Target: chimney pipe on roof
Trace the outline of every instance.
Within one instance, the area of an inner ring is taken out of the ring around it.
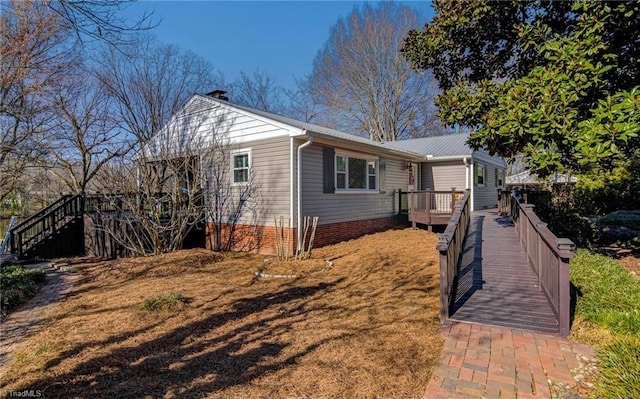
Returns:
[[[218,99],[226,101],[229,101],[229,98],[225,95],[227,92],[223,90],[215,90],[205,95]]]

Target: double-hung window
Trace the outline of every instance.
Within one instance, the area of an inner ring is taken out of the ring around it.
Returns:
[[[495,183],[496,187],[501,187],[503,186],[504,176],[503,172],[504,173],[502,169],[496,168],[496,175],[495,173],[496,178],[496,182]]]
[[[480,187],[484,187],[486,178],[485,166],[481,164],[476,164],[475,167],[475,178],[476,186]]]
[[[337,190],[369,191],[378,189],[378,159],[359,155],[343,154],[337,153],[335,157],[335,181]]]
[[[231,153],[231,171],[232,183],[235,185],[241,185],[250,183],[251,154],[250,150],[238,150]]]

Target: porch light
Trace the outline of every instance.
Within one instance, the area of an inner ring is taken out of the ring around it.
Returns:
[[[409,171],[411,173],[413,170],[413,164],[409,161],[408,160],[405,166],[405,169]]]

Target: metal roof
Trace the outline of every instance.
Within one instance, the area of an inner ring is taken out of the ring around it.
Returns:
[[[304,131],[308,134],[314,134],[360,144],[381,149],[390,152],[394,152],[398,155],[404,154],[409,157],[425,160],[443,158],[460,158],[472,156],[476,153],[486,153],[490,160],[504,166],[504,159],[490,155],[484,151],[474,151],[467,143],[470,133],[461,133],[430,137],[394,141],[381,143],[373,140],[306,122],[293,119],[276,114],[202,95],[195,95],[210,102],[224,105]]]
[[[386,144],[398,149],[415,152],[436,158],[440,157],[471,156],[474,151],[467,143],[469,137],[468,133],[461,133],[439,136],[402,140],[388,143]]]

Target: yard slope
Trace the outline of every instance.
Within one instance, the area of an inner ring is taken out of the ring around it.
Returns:
[[[314,257],[332,259],[334,266],[317,274],[294,279],[259,279],[253,273],[264,268],[264,257],[244,254],[219,255],[205,250],[191,250],[150,258],[127,259],[75,265],[82,279],[39,333],[20,347],[3,380],[2,394],[28,389],[41,390],[45,397],[87,397],[330,398],[421,398],[434,366],[438,362],[443,343],[439,330],[438,276],[436,235],[418,230],[393,230],[314,250]],[[173,292],[183,302],[172,310],[158,312],[146,310],[142,305],[146,300]]]

